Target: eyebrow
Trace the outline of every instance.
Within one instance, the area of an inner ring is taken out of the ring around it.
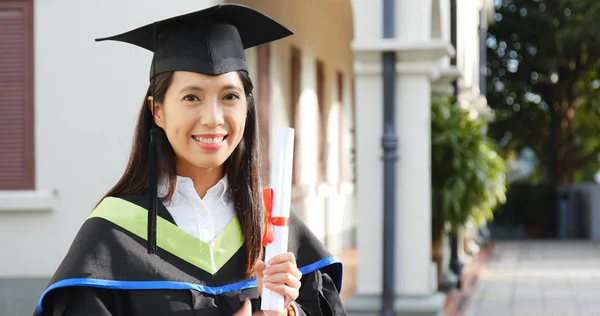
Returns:
[[[244,90],[239,87],[239,86],[231,84],[229,84],[224,86],[223,85],[222,90],[235,90],[239,92],[241,92]]]
[[[193,85],[189,85],[191,86],[187,86],[182,89],[181,88],[181,92],[186,91],[204,91],[204,89],[202,87]]]
[[[181,89],[182,93],[184,91],[197,91],[201,92],[205,90],[205,89],[199,86],[193,85],[189,85],[191,86],[186,86],[185,88]],[[221,86],[221,90],[235,90],[241,92],[243,91],[239,86],[231,84],[229,84],[222,87]]]

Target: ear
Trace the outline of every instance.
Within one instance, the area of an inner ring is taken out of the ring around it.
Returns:
[[[149,96],[148,98],[148,102],[149,110],[152,112],[150,113],[154,112],[154,120],[157,126],[164,129],[164,115],[162,106],[158,103],[153,108],[154,102],[153,96]]]

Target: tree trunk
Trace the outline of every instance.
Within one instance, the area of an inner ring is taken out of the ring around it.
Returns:
[[[575,107],[574,101],[567,98],[559,99],[559,104],[556,115],[557,115],[557,149],[555,153],[556,155],[556,180],[557,184],[564,184],[573,183],[575,168],[574,146],[575,136],[573,123],[574,119]]]

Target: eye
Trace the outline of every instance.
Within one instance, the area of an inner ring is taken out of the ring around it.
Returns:
[[[185,101],[192,102],[199,101],[199,99],[196,95],[192,94],[187,94],[189,95],[184,96],[183,100]]]
[[[238,95],[234,93],[229,93],[231,94],[227,94],[224,98],[226,100],[232,101],[233,100],[237,100],[241,98]]]

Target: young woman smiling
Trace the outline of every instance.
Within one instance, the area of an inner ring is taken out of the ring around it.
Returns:
[[[102,39],[127,42],[154,52],[150,76],[150,84],[140,110],[130,159],[123,176],[98,204],[83,225],[36,307],[35,315],[128,315],[247,315],[253,312],[259,313],[262,285],[284,296],[286,309],[283,313],[268,311],[267,315],[345,315],[339,295],[341,284],[341,266],[301,221],[291,213],[288,252],[276,256],[265,270],[262,239],[265,217],[259,173],[259,143],[257,111],[244,54],[244,49],[289,36],[292,32],[260,12],[244,6],[228,4],[213,7],[153,23],[119,35]]]

